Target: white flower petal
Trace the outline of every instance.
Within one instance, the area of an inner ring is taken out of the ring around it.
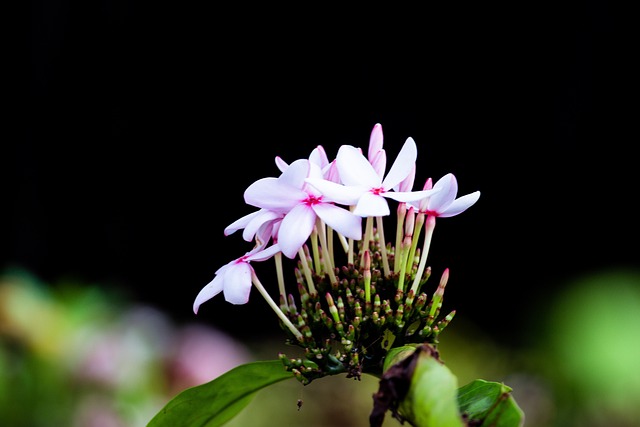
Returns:
[[[245,228],[251,221],[255,217],[260,214],[261,211],[259,210],[246,215],[240,218],[229,225],[224,229],[224,236],[228,236],[232,234],[237,230]]]
[[[308,177],[309,173],[310,164],[309,160],[305,159],[299,159],[290,164],[289,166],[278,178],[279,183],[289,185],[297,189],[302,189],[304,184],[304,180]]]
[[[294,208],[286,215],[281,224],[278,234],[278,243],[283,254],[287,257],[291,259],[295,257],[299,250],[311,234],[316,220],[316,214],[307,204],[300,204]]]
[[[275,244],[271,246],[262,250],[256,251],[252,254],[251,254],[245,259],[248,261],[263,261],[269,259],[281,250],[279,244]]]
[[[317,215],[329,226],[339,233],[349,238],[360,240],[362,237],[362,232],[361,217],[355,215],[347,210],[331,204],[325,203],[314,205],[313,208]]]
[[[385,197],[401,202],[414,202],[431,196],[436,193],[440,192],[440,189],[436,189],[408,192],[394,192],[392,191],[383,193]],[[413,204],[417,207],[419,205]]]
[[[247,204],[261,208],[275,210],[279,212],[286,212],[302,200],[307,196],[305,192],[297,188],[279,182],[277,178],[263,178],[250,185],[244,192],[244,199]],[[292,167],[291,165],[283,174],[288,172]]]
[[[252,241],[254,237],[260,228],[274,221],[283,217],[283,214],[281,213],[266,209],[262,209],[257,212],[253,219],[246,225],[243,233],[243,237],[245,241]]]
[[[480,196],[480,191],[476,191],[456,199],[442,212],[437,216],[442,217],[451,217],[459,214],[463,212],[471,206],[476,203]]]
[[[223,289],[223,281],[222,276],[216,275],[213,280],[203,287],[196,297],[193,306],[193,310],[196,315],[201,304],[209,300],[219,294]]]
[[[413,167],[414,167],[417,156],[417,148],[413,138],[409,137],[405,142],[389,171],[381,184],[386,190],[390,190],[397,185],[409,175]]]
[[[283,160],[280,156],[276,156],[275,158],[275,162],[276,166],[280,171],[280,172],[284,172],[288,167],[289,166],[287,162]]]
[[[416,170],[416,166],[414,162],[412,169],[405,179],[404,179],[397,185],[393,187],[394,191],[404,192],[408,192],[412,191],[415,179]]]
[[[363,193],[368,191],[368,187],[356,186],[347,186],[323,179],[308,178],[306,181],[320,192],[325,200],[341,204],[348,206],[355,205]]]
[[[428,204],[428,210],[439,213],[443,211],[453,202],[456,197],[458,188],[456,179],[453,174],[449,173],[438,180],[433,187],[441,190],[440,192],[430,197]]]
[[[251,281],[252,267],[246,262],[241,262],[236,264],[224,272],[224,295],[227,302],[238,305],[239,304],[244,304],[248,302],[251,289]]]
[[[380,216],[386,216],[390,214],[389,207],[386,198],[366,191],[360,198],[353,213],[361,217]]]
[[[329,164],[328,158],[326,152],[322,146],[318,145],[311,153],[309,157],[309,161],[314,164],[318,165],[321,169]]]
[[[339,150],[336,159],[337,165],[342,183],[348,186],[364,186],[370,188],[376,188],[381,185],[381,181],[373,167],[363,155],[360,149],[349,145],[342,145]]]

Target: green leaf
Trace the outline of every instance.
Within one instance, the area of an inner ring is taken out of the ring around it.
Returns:
[[[275,383],[294,377],[292,373],[287,371],[280,360],[273,361],[259,361],[241,365],[207,383],[184,390],[170,401],[152,418],[146,427],[216,427],[221,426],[238,414],[241,410],[247,406],[257,391]]]
[[[524,413],[515,401],[511,395],[512,389],[502,383],[492,382],[478,379],[458,389],[458,404],[461,412],[467,417],[468,421],[472,421],[480,427],[520,427],[524,425]]]

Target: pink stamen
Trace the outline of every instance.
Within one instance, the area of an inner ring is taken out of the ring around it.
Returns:
[[[322,196],[316,197],[318,196],[309,195],[309,197],[303,201],[303,202],[309,206],[311,206],[322,203]]]

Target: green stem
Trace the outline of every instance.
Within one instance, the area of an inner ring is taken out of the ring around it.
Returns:
[[[386,247],[386,243],[384,234],[383,219],[381,216],[376,217],[377,231],[382,259],[383,265],[383,269],[385,277],[388,277],[390,274],[390,269]]]
[[[322,221],[317,217],[316,228],[318,231],[318,236],[320,240],[320,247],[323,255],[322,257],[325,273],[329,274],[330,282],[333,284],[337,284],[338,280],[335,274],[334,266],[331,261],[331,256],[328,250],[326,237],[324,231],[324,225]]]
[[[416,217],[414,230],[413,235],[417,237],[412,239],[412,243],[409,254],[407,260],[407,270],[411,271],[413,267],[415,254],[419,238],[419,236],[425,221],[425,213],[419,212]]]
[[[420,261],[417,273],[414,279],[411,289],[417,294],[419,286],[425,267],[436,222],[436,217],[432,215],[428,215],[425,222],[426,226],[425,229],[425,234],[422,251],[420,255]]]
[[[303,341],[303,335],[293,324],[276,304],[259,280],[255,273],[252,273],[252,282],[272,309],[289,330],[294,334],[299,341]]]
[[[279,252],[275,254],[274,258],[279,289],[280,295],[283,299],[283,303],[285,307],[288,307],[286,291],[284,281],[282,261],[282,254],[283,253]]]
[[[298,253],[306,280],[308,285],[309,293],[316,296],[317,292],[313,281],[313,277],[309,265],[307,257],[304,251],[301,246]]]
[[[403,203],[399,203],[397,210],[396,236],[395,245],[394,268],[394,272],[398,272],[400,268],[400,259],[399,255],[400,249],[404,234],[404,222],[406,215],[406,203],[402,202]]]
[[[369,243],[372,239],[373,231],[373,217],[367,217],[365,232],[362,240],[360,265],[359,266],[361,269],[364,264],[364,253],[369,250]]]

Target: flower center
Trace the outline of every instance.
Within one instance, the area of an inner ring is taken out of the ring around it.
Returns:
[[[311,206],[322,203],[322,196],[318,196],[310,195],[309,196],[304,202],[305,203],[309,206]]]

